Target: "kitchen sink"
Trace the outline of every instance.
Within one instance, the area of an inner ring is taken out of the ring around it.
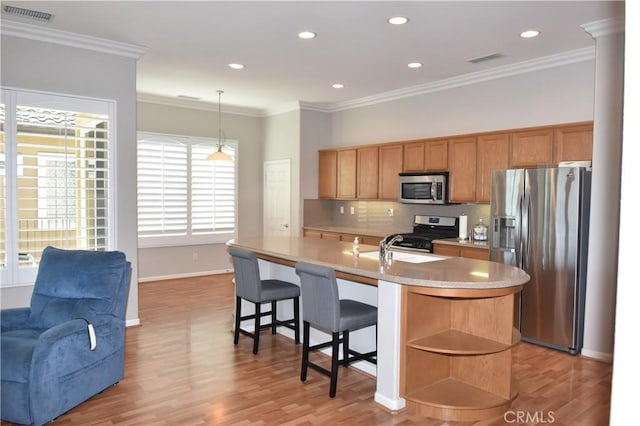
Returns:
[[[398,261],[412,263],[424,263],[434,261],[444,260],[446,258],[427,254],[421,254],[411,253],[396,251],[392,251],[392,255],[393,261]],[[379,259],[379,252],[377,251],[368,252],[360,253],[360,257]]]

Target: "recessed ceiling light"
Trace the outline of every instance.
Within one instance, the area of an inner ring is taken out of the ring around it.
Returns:
[[[423,64],[419,62],[411,62],[410,64],[409,62],[407,66],[410,68],[421,68]]]
[[[316,33],[309,31],[303,31],[299,33],[298,32],[298,37],[302,39],[312,39],[316,37],[317,35]]]
[[[527,31],[523,31],[520,35],[520,37],[525,38],[530,38],[537,37],[540,33],[539,31],[535,30],[525,30]]]
[[[235,69],[243,69],[244,67],[244,65],[239,63],[230,63],[229,66],[230,68]]]
[[[387,20],[388,23],[394,25],[401,25],[406,24],[409,20],[408,18],[401,16],[394,16],[396,17],[392,17]]]
[[[332,84],[332,87],[338,89],[344,88],[344,84],[338,83],[334,83],[336,84]]]

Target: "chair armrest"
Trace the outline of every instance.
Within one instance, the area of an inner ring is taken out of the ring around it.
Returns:
[[[5,331],[23,328],[25,328],[30,315],[31,310],[28,306],[23,308],[18,308],[2,309],[0,312],[0,319],[1,329],[3,332]]]
[[[58,325],[49,329],[40,335],[33,355],[32,367],[43,370],[39,372],[31,371],[37,378],[40,374],[45,375],[61,376],[78,370],[99,361],[117,351],[124,346],[124,321],[108,315],[90,317],[86,319],[94,326],[97,342],[95,350],[91,351],[87,322],[83,319],[74,319]]]

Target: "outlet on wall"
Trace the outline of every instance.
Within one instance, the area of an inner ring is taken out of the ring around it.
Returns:
[[[193,252],[192,256],[192,260],[194,261],[198,261],[199,260],[199,256],[197,252]]]
[[[340,206],[339,208],[339,212],[340,214],[344,214],[344,206]]]
[[[353,215],[355,214],[355,207],[351,206],[353,207],[350,207],[350,214]]]

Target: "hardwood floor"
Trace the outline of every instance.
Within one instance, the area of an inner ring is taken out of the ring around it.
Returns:
[[[376,380],[353,369],[340,368],[337,395],[333,400],[328,397],[328,378],[310,369],[306,384],[299,381],[301,347],[288,338],[263,332],[258,355],[252,355],[251,339],[241,335],[239,346],[234,346],[232,332],[233,288],[230,274],[146,283],[139,285],[139,310],[142,326],[127,328],[125,379],[57,419],[53,425],[276,425],[443,425],[447,424],[468,425],[472,423],[449,423],[423,417],[408,410],[392,413],[373,402]],[[522,343],[514,353],[514,374],[520,382],[520,393],[509,412],[497,418],[475,423],[479,425],[529,424],[580,425],[608,425],[612,365]]]

